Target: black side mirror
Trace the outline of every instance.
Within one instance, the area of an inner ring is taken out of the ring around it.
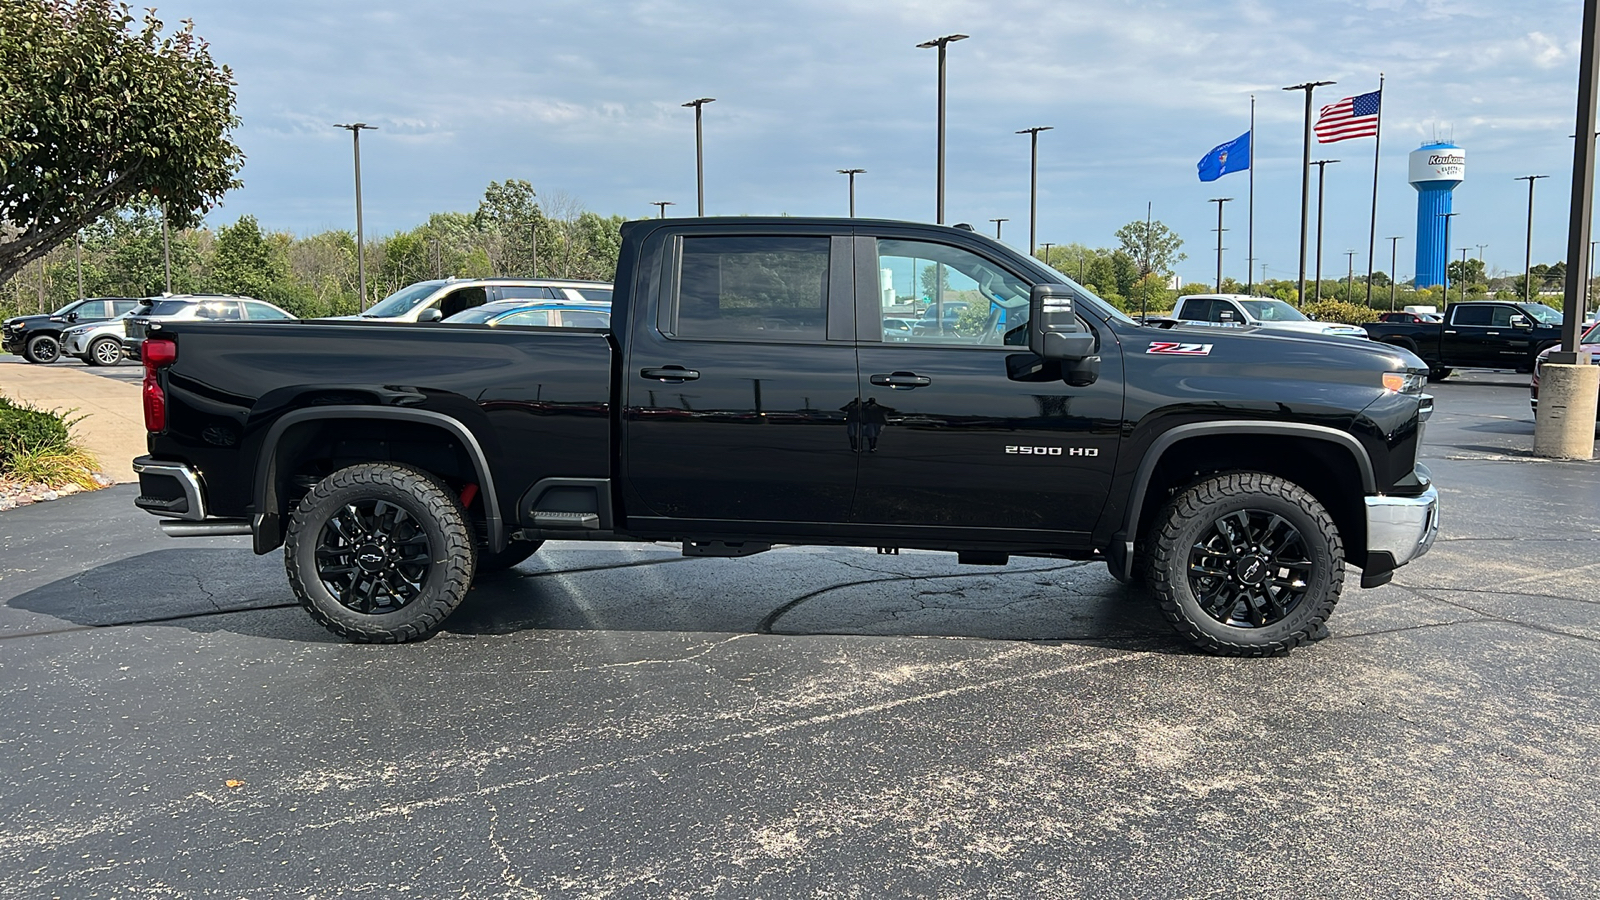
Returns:
[[[1528,317],[1521,315],[1513,315],[1510,320],[1511,327],[1521,330],[1531,330],[1533,326],[1532,322]]]
[[[79,319],[78,313],[74,312],[70,313],[66,316],[67,321],[71,322],[75,322]]]
[[[1072,289],[1064,284],[1035,284],[1030,293],[1029,349],[1041,358],[1068,361],[1082,360],[1094,353],[1095,335],[1082,328],[1075,313],[1075,295]]]
[[[423,310],[418,316],[417,323],[431,323],[440,321],[444,318],[442,312],[437,308],[430,308]]]

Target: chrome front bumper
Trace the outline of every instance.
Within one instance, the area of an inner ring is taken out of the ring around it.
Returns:
[[[1368,554],[1386,552],[1393,558],[1393,567],[1399,567],[1428,552],[1437,536],[1439,528],[1439,496],[1436,488],[1429,484],[1423,493],[1414,497],[1372,496],[1365,498]]]

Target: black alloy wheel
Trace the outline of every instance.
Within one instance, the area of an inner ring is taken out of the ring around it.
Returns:
[[[1281,622],[1305,599],[1315,567],[1300,532],[1281,515],[1262,509],[1241,509],[1213,521],[1189,551],[1188,583],[1204,611],[1219,623],[1238,628],[1261,628]]]
[[[38,364],[46,364],[53,363],[61,357],[61,345],[59,340],[56,336],[48,334],[40,334],[32,337],[26,342],[23,355],[28,362]]]
[[[285,569],[295,594],[311,616],[330,631],[352,641],[393,643],[419,640],[431,636],[462,601],[471,585],[476,563],[473,529],[455,494],[433,476],[409,466],[390,463],[364,463],[338,470],[317,483],[294,507],[284,540]]]
[[[1186,638],[1206,652],[1232,656],[1278,656],[1327,636],[1326,624],[1338,600],[1344,577],[1344,556],[1341,535],[1326,508],[1305,488],[1279,477],[1257,472],[1237,472],[1209,477],[1177,493],[1146,532],[1147,579],[1164,616]]]
[[[317,574],[326,589],[344,608],[366,615],[391,613],[419,598],[432,565],[432,548],[427,534],[418,521],[399,506],[380,499],[365,499],[346,504],[323,525],[315,552]]]
[[[115,366],[123,359],[122,345],[118,339],[108,337],[95,340],[89,347],[88,359],[92,364],[100,366]]]

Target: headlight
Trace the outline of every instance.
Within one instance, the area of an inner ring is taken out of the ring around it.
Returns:
[[[1383,385],[1386,390],[1399,393],[1421,394],[1424,390],[1427,383],[1426,374],[1403,372],[1389,372],[1383,373],[1382,378]]]

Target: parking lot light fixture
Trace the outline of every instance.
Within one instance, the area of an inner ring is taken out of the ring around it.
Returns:
[[[849,217],[855,218],[855,199],[854,186],[855,176],[866,172],[866,170],[861,168],[851,168],[849,169],[838,169],[837,173],[847,175],[849,180],[848,190],[849,206]]]
[[[666,207],[672,205],[676,205],[674,201],[653,201],[651,205],[657,206],[659,210],[659,214],[658,218],[665,218]]]
[[[1015,134],[1029,134],[1031,138],[1030,214],[1029,247],[1030,256],[1034,253],[1036,236],[1037,188],[1038,134],[1043,131],[1053,130],[1053,126],[1039,126],[1016,131]]]
[[[702,117],[704,104],[715,102],[715,98],[703,97],[682,104],[684,108],[693,107],[695,111],[697,190],[697,216],[705,217],[704,195],[703,142]]]
[[[988,220],[996,225],[996,239],[1001,240],[1001,229],[1004,222],[1009,221],[1009,218],[993,218]]]
[[[951,34],[920,43],[916,46],[921,49],[937,48],[938,54],[937,149],[936,194],[936,224],[943,224],[945,205],[945,164],[946,56],[948,44],[969,38],[964,34]]]
[[[1335,81],[1312,81],[1282,88],[1286,91],[1301,90],[1305,91],[1305,103],[1302,178],[1302,199],[1300,215],[1300,247],[1297,304],[1303,305],[1305,301],[1305,280],[1309,191],[1310,153],[1313,124],[1312,116],[1314,91],[1317,87],[1333,85]]]
[[[1531,248],[1535,182],[1539,179],[1550,177],[1546,175],[1517,176],[1514,180],[1524,180],[1528,182],[1527,232],[1525,255],[1524,302],[1531,302]]]
[[[364,240],[359,135],[362,130],[377,130],[377,127],[358,122],[350,124],[335,123],[335,127],[343,128],[350,131],[353,139],[356,212],[356,239],[358,254],[358,279],[359,299],[357,307],[358,311],[366,306],[368,299],[366,285],[364,262]]]

